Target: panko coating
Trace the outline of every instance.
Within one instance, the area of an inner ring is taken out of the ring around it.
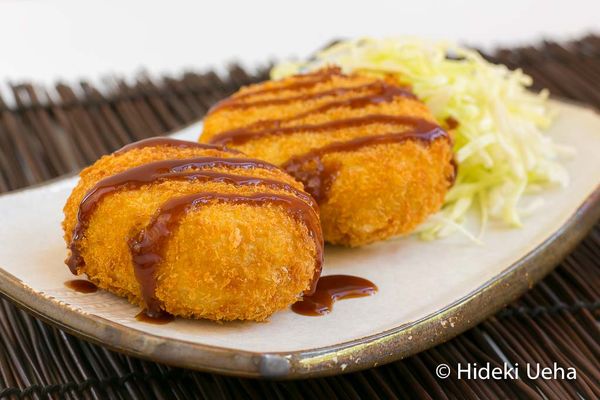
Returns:
[[[334,66],[311,73],[248,86],[214,106],[205,119],[200,142],[226,145],[252,156],[276,164],[304,183],[306,189],[319,203],[324,238],[328,243],[352,246],[358,246],[410,232],[430,215],[441,208],[445,194],[454,181],[455,171],[450,134],[439,126],[426,106],[414,96],[410,89],[400,85],[390,77],[382,78],[360,74],[346,75]]]
[[[303,189],[301,184],[275,166],[217,146],[158,138],[135,144],[103,158],[81,172],[79,181],[64,207],[64,238],[71,252],[67,262],[73,273],[84,274],[100,287],[124,297],[156,316],[164,311],[177,316],[223,320],[264,320],[276,311],[287,307],[300,298],[303,292],[311,290],[320,273],[323,243],[316,203]]]

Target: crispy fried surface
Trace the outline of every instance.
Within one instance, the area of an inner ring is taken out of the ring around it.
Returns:
[[[320,159],[325,168],[331,167],[338,172],[326,198],[320,205],[323,230],[326,242],[337,244],[358,246],[410,232],[429,215],[438,211],[455,172],[451,162],[453,156],[450,140],[440,138],[431,143],[409,140],[398,143],[373,145],[346,152],[327,153]],[[338,70],[331,68],[307,75],[291,77],[280,81],[270,81],[245,88],[215,107],[205,119],[201,142],[210,142],[226,131],[242,128],[247,131],[261,133],[265,126],[280,128],[313,125],[373,115],[408,116],[436,122],[424,104],[416,99],[400,95],[389,101],[371,103],[360,107],[339,106],[316,112],[310,111],[326,106],[330,103],[367,96],[373,93],[377,78],[358,75],[344,75]],[[264,159],[280,166],[291,158],[328,145],[362,137],[405,132],[411,127],[389,123],[372,123],[364,126],[349,126],[323,131],[310,127],[287,134],[259,134],[247,141],[227,144],[254,157]]]
[[[175,315],[218,320],[263,320],[274,312],[291,304],[309,286],[315,267],[316,247],[305,226],[280,207],[271,205],[254,205],[215,203],[188,212],[168,240],[163,262],[158,265],[156,297],[163,302],[165,310]],[[173,197],[194,193],[213,192],[226,194],[279,193],[294,196],[290,192],[259,186],[235,186],[227,183],[173,180],[146,185],[138,189],[123,189],[104,198],[93,213],[81,244],[85,265],[78,273],[84,273],[100,287],[128,298],[131,302],[143,306],[140,289],[135,276],[127,240],[145,226],[160,206]],[[105,156],[83,172],[64,209],[65,240],[69,243],[75,226],[79,204],[87,191],[103,178],[148,162],[175,158],[179,159],[206,156],[242,157],[238,155],[212,150],[160,146],[131,150],[120,155]],[[258,169],[229,168],[225,172],[240,175],[276,179],[302,190],[300,184],[283,172]]]

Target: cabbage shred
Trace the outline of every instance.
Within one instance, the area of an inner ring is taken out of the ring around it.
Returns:
[[[532,84],[532,79],[519,69],[511,71],[505,66],[489,63],[478,52],[445,42],[428,41],[416,38],[389,38],[385,39],[360,39],[339,42],[319,53],[310,61],[297,63],[285,62],[275,66],[271,72],[272,78],[276,79],[317,69],[327,65],[338,65],[346,72],[358,72],[379,75],[393,74],[401,83],[410,85],[417,96],[426,103],[439,122],[451,117],[459,122],[454,132],[455,158],[459,167],[455,184],[447,193],[442,210],[417,230],[423,239],[432,239],[445,236],[458,230],[477,240],[476,236],[465,230],[462,226],[470,209],[479,210],[481,224],[480,237],[489,220],[498,220],[511,227],[520,227],[524,217],[542,204],[540,198],[525,207],[522,195],[553,185],[567,186],[569,176],[557,159],[570,150],[554,143],[543,131],[551,124],[553,116],[547,104],[549,94],[546,89],[537,94],[525,89]]]

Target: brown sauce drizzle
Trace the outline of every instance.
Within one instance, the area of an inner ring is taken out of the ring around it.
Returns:
[[[191,169],[222,167],[229,167],[249,169],[259,168],[270,170],[279,170],[276,166],[260,160],[240,158],[198,157],[191,159],[179,159],[158,161],[129,169],[101,180],[93,188],[87,192],[79,206],[76,225],[73,233],[71,242],[69,246],[71,253],[66,262],[72,273],[76,273],[79,268],[85,265],[79,246],[89,223],[91,215],[103,197],[123,187],[137,188],[143,185],[166,179],[183,180],[205,180],[225,182],[240,185],[264,185],[281,189],[292,192],[300,197],[316,209],[316,206],[310,197],[282,182],[266,179],[232,175],[224,173],[205,171],[190,172]]]
[[[173,321],[175,318],[174,316],[166,312],[162,311],[155,313],[151,314],[146,311],[148,310],[143,310],[134,317],[138,321],[158,325],[163,325]]]
[[[287,129],[280,126],[284,122],[292,122],[306,117],[312,115],[325,112],[332,109],[345,107],[350,108],[358,108],[370,105],[389,102],[400,96],[407,97],[406,93],[408,89],[387,85],[381,85],[381,91],[370,95],[351,98],[347,99],[332,101],[323,105],[307,111],[285,119],[263,120],[251,124],[242,128],[237,128],[219,133],[209,140],[212,144],[218,144],[222,138],[235,137],[242,135],[246,132],[250,131],[255,132],[262,130],[270,129],[274,130],[279,129]],[[408,97],[414,98],[413,92],[408,92],[412,95]]]
[[[293,77],[297,80],[290,84],[269,88],[261,88],[257,90],[251,90],[245,93],[242,93],[222,100],[213,107],[218,108],[222,107],[225,102],[233,102],[253,96],[274,93],[311,88],[318,85],[330,81],[335,76],[342,76],[340,67],[333,67],[325,70],[317,71],[316,73],[300,75],[296,75]],[[306,77],[306,79],[299,80],[298,77]]]
[[[333,164],[323,165],[321,158],[325,153],[351,151],[362,147],[380,144],[395,143],[411,139],[429,143],[440,137],[444,137],[451,142],[451,137],[439,126],[421,118],[376,114],[330,121],[319,124],[306,124],[291,126],[281,126],[283,122],[288,122],[301,119],[307,116],[340,107],[359,108],[367,105],[388,102],[399,96],[406,96],[416,98],[410,89],[392,85],[382,81],[354,88],[377,87],[377,92],[370,95],[329,102],[323,105],[285,119],[262,120],[242,127],[221,132],[212,137],[209,141],[214,144],[229,145],[239,145],[262,136],[274,135],[281,136],[304,131],[313,133],[378,123],[394,125],[407,125],[413,128],[408,131],[356,138],[345,142],[338,142],[310,151],[305,154],[293,157],[282,165],[283,169],[304,184],[306,190],[320,203],[326,200],[327,194],[338,173],[339,166]],[[269,104],[274,104],[292,99],[303,99],[309,96],[336,93],[335,89],[325,92],[282,99],[264,100]],[[454,129],[459,123],[450,116],[446,121],[449,129]],[[456,163],[452,161],[455,170],[449,182],[453,183],[456,177]],[[238,106],[251,107],[259,103],[239,103]],[[312,167],[306,169],[308,163]],[[342,88],[336,90],[349,90]]]
[[[306,100],[312,100],[324,97],[333,96],[339,96],[361,90],[369,90],[373,89],[377,91],[368,97],[379,97],[390,98],[402,96],[402,97],[415,98],[411,90],[406,87],[394,86],[382,81],[351,87],[336,88],[325,91],[314,93],[303,94],[296,96],[255,101],[253,102],[237,102],[235,98],[230,98],[229,101],[215,105],[210,111],[211,113],[226,108],[248,108],[293,103],[291,102]],[[326,104],[327,105],[334,103],[334,102]]]
[[[65,282],[64,285],[69,288],[77,292],[85,294],[93,293],[97,292],[98,288],[95,284],[87,280],[81,279],[70,280]]]
[[[380,144],[401,142],[405,140],[414,139],[429,143],[438,138],[443,136],[450,140],[450,136],[436,124],[420,118],[376,114],[359,117],[330,121],[325,123],[312,125],[308,124],[282,127],[282,122],[288,122],[300,119],[310,115],[324,112],[330,109],[341,107],[357,108],[372,104],[377,104],[391,101],[398,96],[408,96],[415,98],[409,89],[391,85],[384,82],[377,82],[378,92],[370,95],[341,100],[333,101],[286,119],[262,120],[247,126],[226,131],[219,133],[209,140],[214,144],[241,144],[260,136],[273,135],[285,135],[303,131],[317,132],[376,123],[386,123],[412,126],[414,129],[403,132],[357,138],[346,142],[337,142],[329,145],[292,158],[283,164],[282,168],[304,184],[307,191],[320,203],[326,200],[326,196],[338,172],[338,166],[332,165],[324,166],[321,160],[321,156],[329,152],[351,151],[362,147]],[[304,168],[308,162],[314,165],[312,170]],[[456,169],[450,181],[454,182],[456,175]],[[449,120],[447,124],[453,124],[454,120]]]
[[[413,99],[417,99],[410,88],[390,85],[386,83],[380,83],[378,91],[369,95],[333,101],[308,111],[296,115],[282,121],[291,121],[303,118],[307,116],[324,112],[332,109],[344,107],[353,108],[360,108],[368,105],[385,103],[390,102],[399,97],[403,97]],[[279,123],[279,121],[275,121],[275,125]]]
[[[372,295],[378,291],[377,286],[369,280],[358,277],[346,275],[332,275],[322,277],[318,280],[317,287],[313,294],[309,295],[304,295],[302,299],[292,305],[292,309],[295,313],[308,316],[321,316],[330,313],[333,308],[333,304],[338,300],[350,298],[363,297]]]
[[[408,140],[417,140],[429,143],[438,138],[446,137],[449,141],[449,135],[440,126],[425,120],[419,120],[414,129],[402,132],[373,136],[360,137],[344,142],[335,142],[323,147],[315,149],[306,153],[292,158],[282,165],[283,169],[304,184],[306,191],[312,195],[319,204],[325,201],[328,192],[337,175],[337,166],[325,167],[321,159],[327,153],[353,151],[363,147],[384,144],[398,143]],[[313,164],[311,169],[305,168],[307,164]]]
[[[248,128],[242,128],[226,131],[216,135],[210,140],[212,144],[227,145],[231,144],[239,145],[260,137],[274,135],[278,136],[289,135],[300,132],[324,132],[344,128],[357,127],[374,124],[403,125],[415,126],[421,123],[422,119],[406,116],[400,116],[380,114],[371,114],[366,116],[335,120],[319,124],[307,124],[276,128],[270,128],[259,130],[252,130]]]
[[[303,201],[295,197],[276,194],[255,194],[246,196],[231,194],[224,194],[205,192],[174,198],[166,202],[154,216],[146,227],[135,237],[130,239],[129,244],[133,260],[135,274],[141,288],[143,299],[146,305],[146,313],[151,317],[161,312],[161,303],[155,296],[156,284],[156,269],[162,260],[165,243],[187,211],[193,208],[215,202],[224,202],[234,204],[245,204],[252,205],[271,204],[284,207],[292,216],[304,223],[313,239],[317,250],[315,272],[308,293],[312,293],[315,289],[322,268],[323,248],[323,239],[317,215],[314,209]]]
[[[459,121],[454,118],[450,116],[451,117],[447,117],[445,120],[446,125],[449,130],[453,130],[457,128],[460,124]]]
[[[237,150],[225,148],[221,145],[209,144],[187,141],[166,137],[153,137],[128,144],[113,153],[113,154],[118,155],[122,154],[134,149],[140,149],[148,147],[168,146],[182,148],[191,148],[210,149],[239,154],[241,153]]]
[[[450,160],[451,165],[453,169],[453,173],[449,180],[450,185],[454,185],[454,182],[455,184],[458,173],[458,163],[454,157]],[[445,123],[446,125],[448,130],[450,131],[454,130],[460,126],[460,122],[451,116],[450,116],[445,119]]]

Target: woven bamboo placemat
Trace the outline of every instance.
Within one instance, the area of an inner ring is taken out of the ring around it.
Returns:
[[[306,381],[275,382],[234,378],[173,368],[125,356],[85,342],[37,320],[4,300],[0,300],[0,398],[171,399],[258,399],[262,398],[297,399],[421,398],[430,399],[543,398],[556,399],[600,397],[600,223],[585,240],[547,277],[519,300],[483,323],[451,341],[404,360],[358,373]],[[129,142],[175,130],[202,117],[210,105],[244,85],[266,79],[266,69],[251,73],[234,64],[225,75],[189,72],[179,77],[151,78],[141,75],[133,81],[111,77],[104,80],[102,92],[89,82],[70,84],[60,83],[50,89],[28,83],[10,84],[12,93],[0,101],[0,192],[17,189],[76,171],[103,155]],[[553,94],[586,103],[600,109],[600,37],[592,35],[577,41],[563,44],[546,42],[534,47],[501,50],[485,57],[513,68],[521,67],[534,78],[536,90],[546,86]],[[577,368],[577,380],[464,380],[436,378],[435,369],[442,362],[455,369],[458,363],[501,365],[505,361],[522,365],[526,363]]]

